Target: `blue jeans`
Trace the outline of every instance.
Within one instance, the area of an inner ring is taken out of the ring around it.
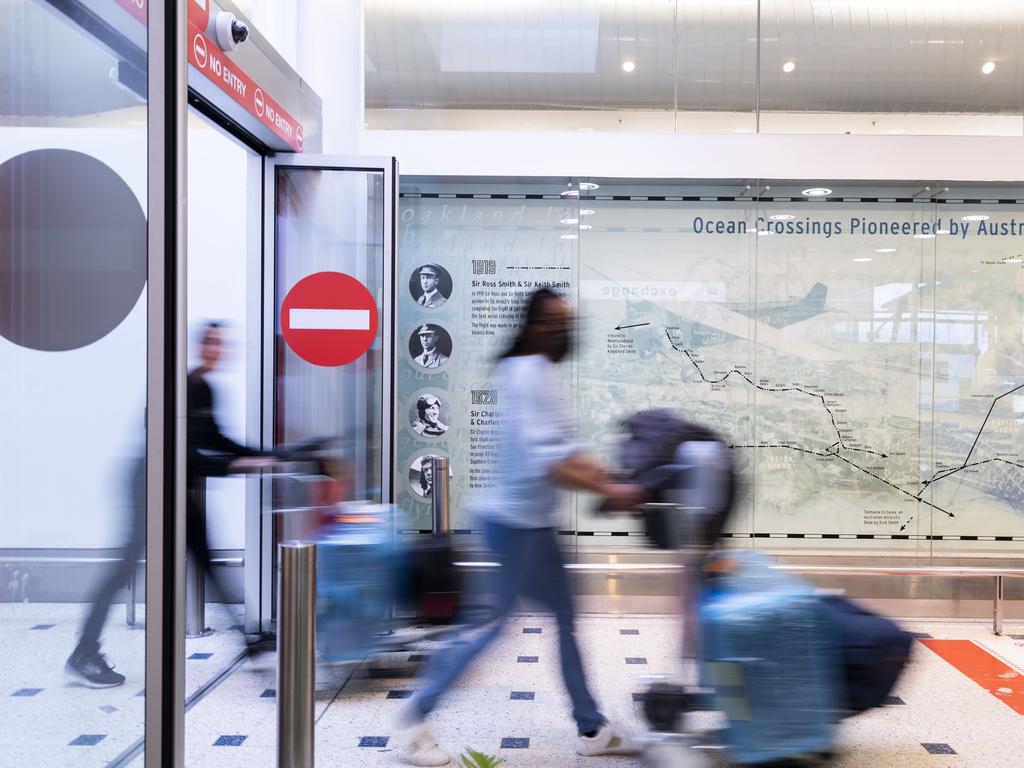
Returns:
[[[434,709],[439,698],[456,680],[469,664],[501,631],[518,597],[527,597],[539,602],[554,613],[557,621],[562,678],[572,701],[572,715],[581,734],[597,730],[606,722],[588,689],[580,656],[574,635],[575,614],[561,551],[553,528],[532,529],[512,527],[486,520],[484,524],[485,541],[500,565],[498,576],[498,599],[496,614],[473,639],[457,638],[432,656],[424,676],[426,682],[411,700],[412,710],[423,718]]]

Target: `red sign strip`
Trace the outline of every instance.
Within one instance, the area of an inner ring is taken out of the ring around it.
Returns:
[[[117,4],[125,9],[144,25],[148,24],[148,17],[147,0],[116,0]]]
[[[188,58],[190,63],[212,82],[294,149],[302,152],[304,141],[302,126],[273,99],[266,94],[240,67],[223,55],[216,43],[208,39],[201,29],[190,23],[189,27]]]
[[[921,639],[922,643],[961,672],[1019,714],[1024,715],[1024,677],[1019,673],[973,642],[965,640],[953,640]]]

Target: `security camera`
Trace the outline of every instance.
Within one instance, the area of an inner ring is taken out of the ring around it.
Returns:
[[[217,41],[221,48],[226,51],[234,50],[248,39],[250,34],[248,25],[229,12],[219,12],[216,18],[216,33]]]

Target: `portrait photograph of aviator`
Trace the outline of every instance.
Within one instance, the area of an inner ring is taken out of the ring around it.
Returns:
[[[434,456],[430,454],[414,458],[410,466],[409,479],[410,485],[414,493],[423,498],[430,498],[432,494],[433,484],[433,471],[432,460]]]
[[[452,278],[447,270],[436,264],[426,264],[420,266],[412,273],[409,284],[411,295],[418,305],[425,308],[434,308],[441,307],[451,295],[453,287]]]
[[[424,437],[436,437],[444,434],[449,430],[447,404],[438,396],[429,393],[425,393],[415,399],[409,411],[410,424],[413,431],[418,435]]]
[[[415,364],[426,369],[434,369],[442,367],[448,360],[452,350],[452,341],[450,336],[444,328],[436,324],[424,324],[414,330],[409,340],[409,352]]]

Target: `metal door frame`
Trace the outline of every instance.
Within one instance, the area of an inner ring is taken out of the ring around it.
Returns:
[[[265,447],[273,445],[275,419],[276,335],[276,172],[279,167],[321,170],[372,172],[382,173],[384,180],[384,212],[382,280],[382,303],[380,314],[382,380],[380,473],[382,502],[393,502],[392,471],[395,448],[393,421],[395,409],[395,277],[397,266],[397,225],[399,172],[397,159],[393,157],[341,156],[306,154],[285,154],[265,157],[263,183],[263,240],[262,263],[263,284],[262,305],[261,440]],[[271,512],[271,480],[266,478],[261,481],[260,498],[257,508],[247,508],[247,514],[257,515],[259,520],[246,520],[245,560],[247,564],[260,563],[258,568],[246,567],[245,592],[247,627],[251,617],[258,617],[258,631],[268,632],[273,630],[273,518]]]

